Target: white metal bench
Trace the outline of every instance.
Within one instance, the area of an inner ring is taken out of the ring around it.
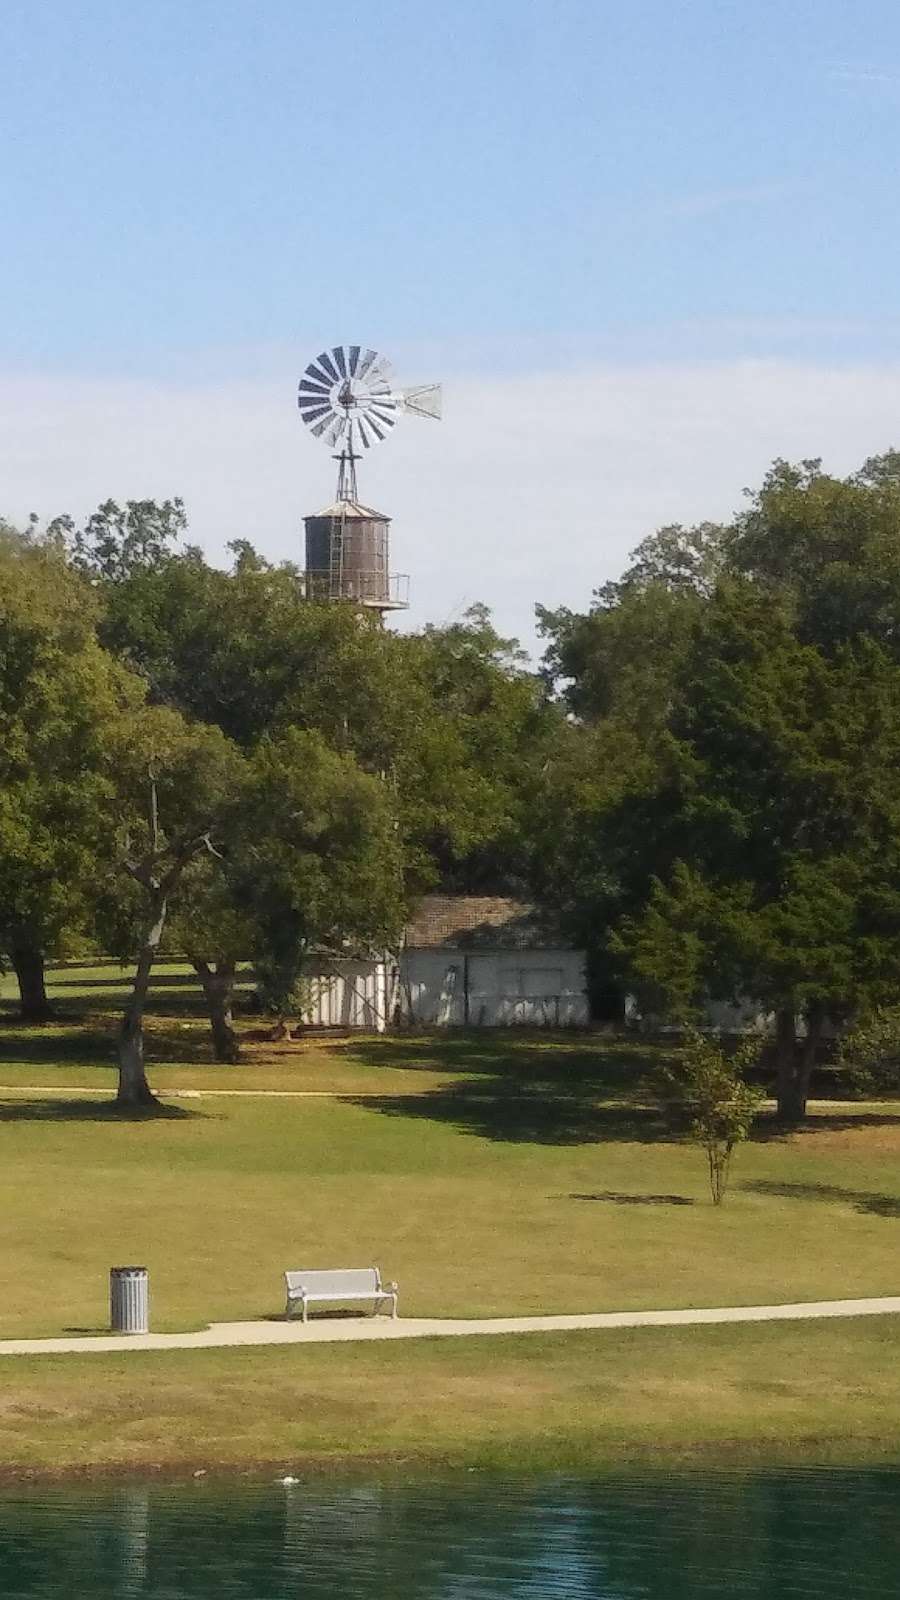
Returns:
[[[294,1270],[285,1272],[286,1298],[286,1318],[290,1319],[297,1304],[301,1306],[302,1322],[306,1323],[309,1304],[326,1302],[373,1301],[373,1314],[378,1313],[384,1305],[390,1304],[392,1317],[397,1317],[398,1285],[393,1282],[383,1285],[379,1268],[374,1267],[363,1269],[319,1270]]]

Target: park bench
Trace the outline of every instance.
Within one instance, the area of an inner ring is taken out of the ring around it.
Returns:
[[[396,1283],[382,1284],[380,1270],[374,1267],[363,1269],[322,1270],[294,1270],[285,1272],[286,1296],[286,1318],[290,1319],[297,1304],[301,1306],[302,1322],[306,1323],[309,1304],[326,1302],[373,1301],[373,1315],[390,1302],[392,1318],[397,1316],[398,1287]]]

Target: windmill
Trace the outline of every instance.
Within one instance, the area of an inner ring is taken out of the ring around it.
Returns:
[[[332,448],[338,467],[336,502],[315,516],[306,518],[306,585],[309,598],[349,600],[380,612],[406,607],[408,579],[389,573],[389,518],[359,503],[357,479],[358,445],[365,452],[388,436],[403,412],[437,420],[441,414],[441,387],[435,383],[400,389],[393,385],[390,363],[373,350],[349,344],[321,352],[305,369],[297,389],[300,416],[313,435]]]

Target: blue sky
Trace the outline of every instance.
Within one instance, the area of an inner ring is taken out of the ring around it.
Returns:
[[[897,315],[900,9],[893,1],[635,0],[454,0],[323,6],[299,0],[166,0],[122,6],[121,0],[5,0],[0,30],[4,71],[0,168],[9,231],[0,266],[5,358],[137,371],[164,351],[281,342],[313,330],[386,342],[536,336],[587,342],[657,333],[685,322],[871,322]],[[723,345],[739,332],[720,327]]]
[[[900,9],[893,0],[592,0],[395,0],[331,7],[299,0],[7,0],[0,14],[0,191],[7,228],[0,264],[0,384],[43,380],[75,394],[83,383],[200,384],[206,412],[234,399],[231,383],[282,386],[323,342],[363,340],[396,355],[407,376],[489,384],[530,376],[537,388],[552,374],[763,361],[828,369],[869,369],[900,361],[898,166],[900,162]],[[0,463],[19,515],[26,501],[49,510],[93,491],[51,446],[36,414],[35,434],[0,444]],[[671,515],[700,511],[700,484],[672,478]],[[495,412],[479,418],[482,436],[503,433],[513,390],[497,391]],[[627,529],[621,519],[591,567],[619,560]],[[761,448],[734,461],[734,497],[760,464]],[[563,458],[547,462],[546,498],[557,495]],[[472,460],[473,508],[488,466]],[[96,482],[122,454],[111,440]],[[439,446],[428,443],[428,463],[440,482]],[[537,599],[544,574],[535,567],[528,580]]]

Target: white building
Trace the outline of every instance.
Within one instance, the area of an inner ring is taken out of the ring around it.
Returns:
[[[499,1026],[561,1027],[585,1025],[589,1021],[584,952],[573,949],[542,920],[535,907],[508,897],[427,895],[408,926],[399,958],[327,961],[310,973],[311,1001],[303,1019],[306,1024],[380,1031],[393,1025],[494,1027]]]

